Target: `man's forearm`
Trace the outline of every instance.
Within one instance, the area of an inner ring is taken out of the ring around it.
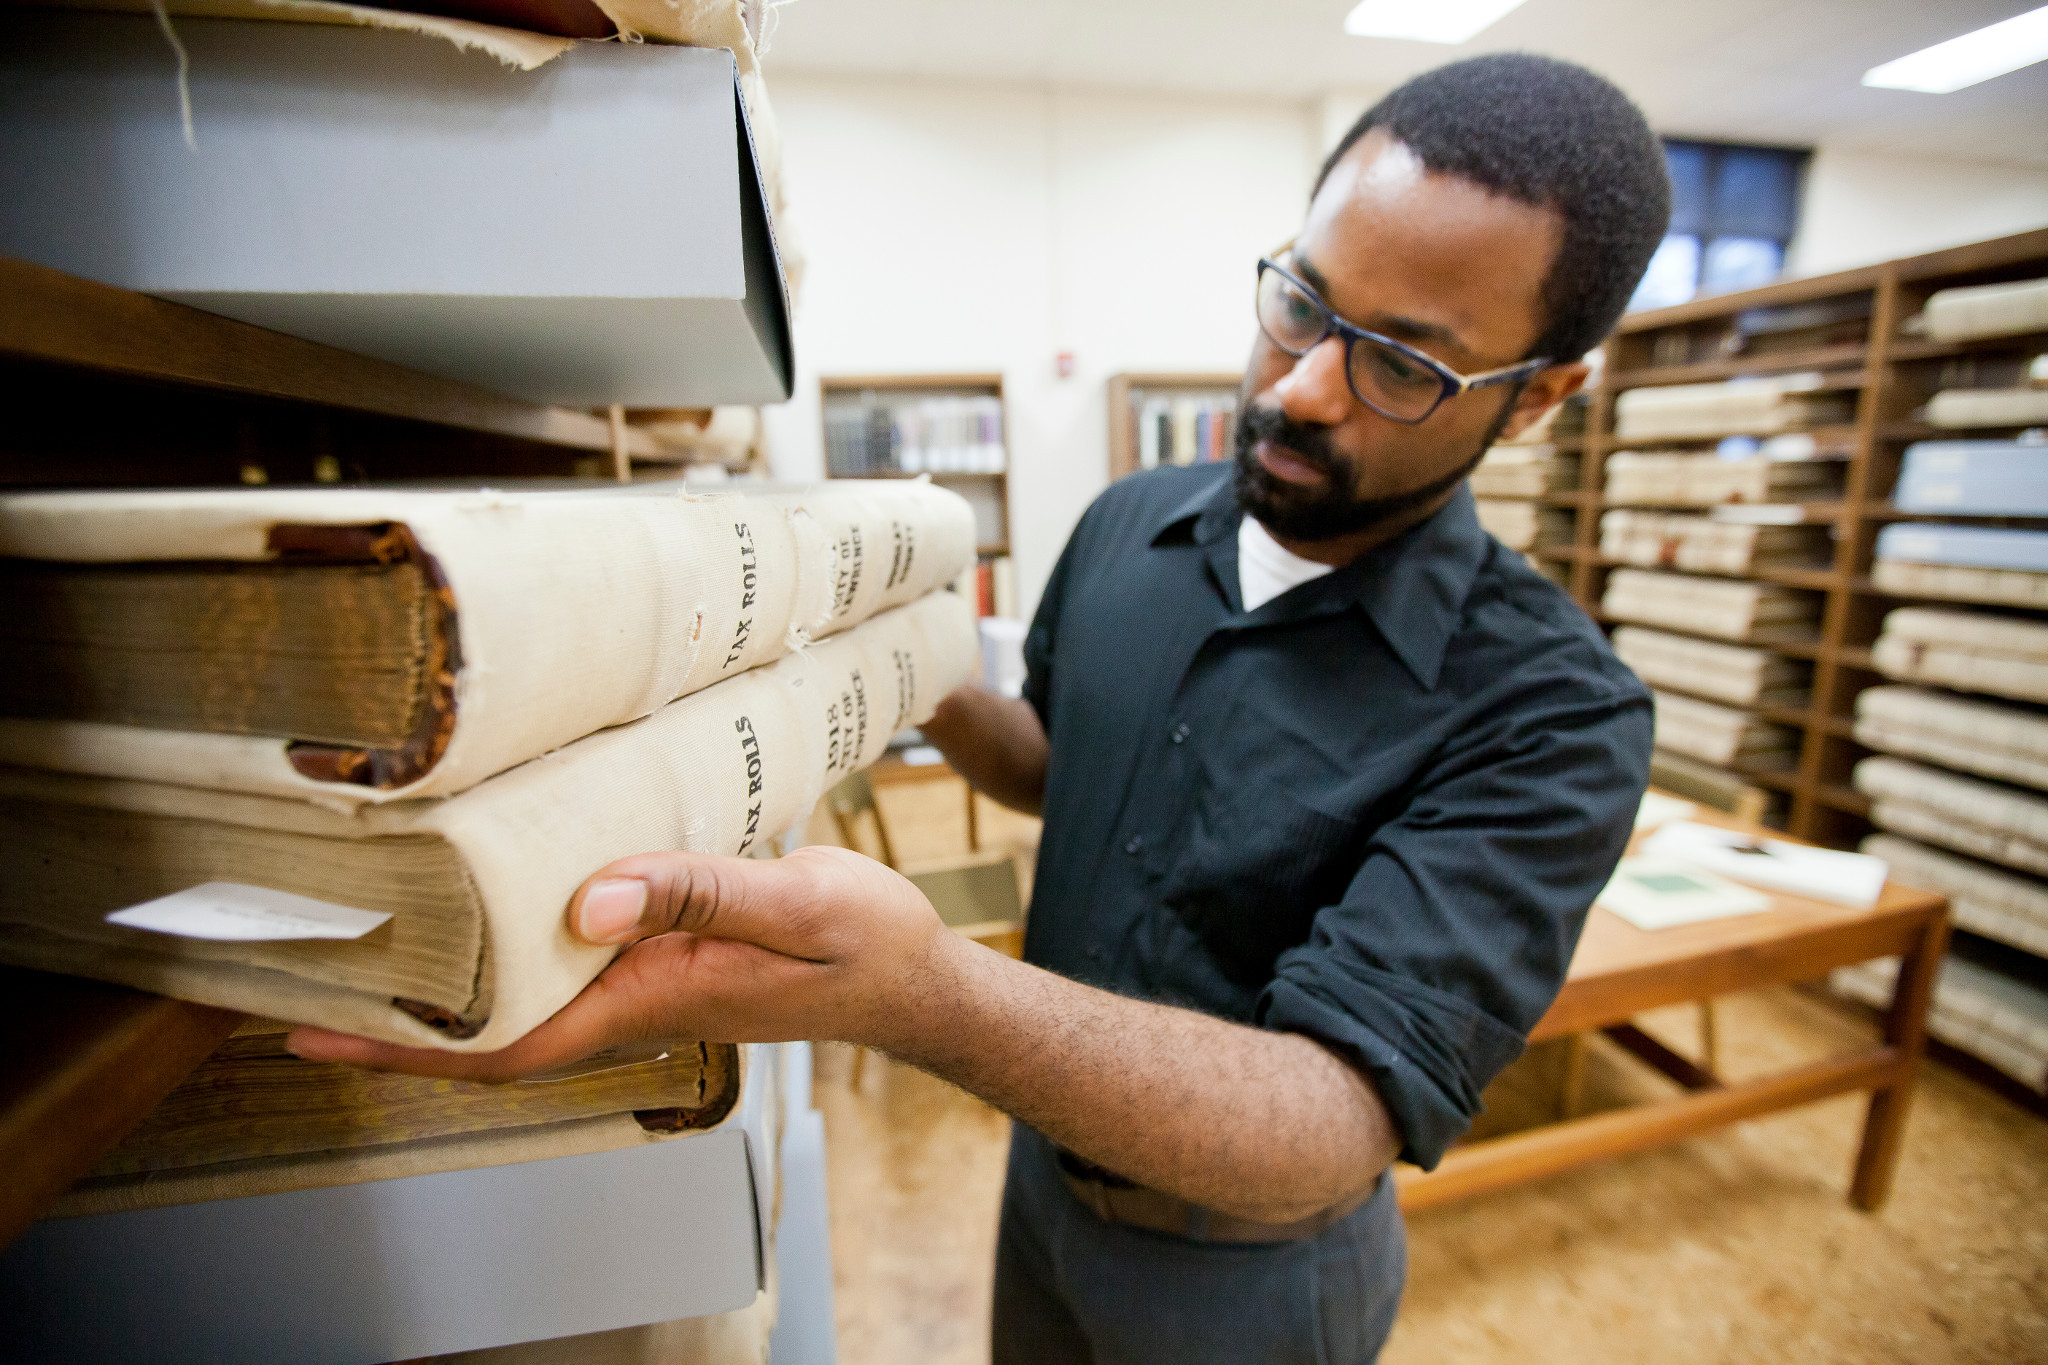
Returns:
[[[1045,732],[1034,709],[1027,702],[1004,698],[982,688],[970,685],[961,687],[942,700],[933,717],[920,728],[928,740],[944,754],[949,765],[975,788],[1004,805],[1031,815],[1041,812],[1049,748]]]
[[[1274,1223],[1307,1216],[1369,1186],[1397,1155],[1401,1141],[1375,1091],[1353,1068],[1311,1038],[1262,1030],[1089,987],[955,939],[943,944],[925,990],[881,1045],[894,1055],[965,1088],[1082,1156],[1132,1180],[1229,1214]]]

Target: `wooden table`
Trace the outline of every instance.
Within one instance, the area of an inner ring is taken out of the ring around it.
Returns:
[[[1889,1194],[1916,1071],[1925,1046],[1925,1018],[1948,934],[1947,901],[1939,895],[1888,884],[1875,906],[1861,910],[1799,896],[1775,895],[1771,911],[1647,932],[1598,907],[1593,909],[1558,999],[1532,1030],[1531,1042],[1598,1030],[1685,1088],[1679,1098],[1563,1122],[1454,1148],[1433,1173],[1403,1167],[1397,1177],[1401,1207],[1411,1211],[1503,1188],[1611,1157],[1673,1143],[1724,1125],[1839,1095],[1867,1091],[1871,1095],[1850,1185],[1850,1201],[1864,1210],[1876,1210]],[[1818,978],[1834,968],[1894,954],[1903,959],[1879,1044],[1760,1078],[1729,1083],[1657,1041],[1629,1021],[1654,1008],[1765,986]],[[1702,811],[1695,819],[1740,830],[1739,823]]]

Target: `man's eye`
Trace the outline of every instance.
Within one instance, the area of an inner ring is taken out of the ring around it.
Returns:
[[[1319,310],[1305,297],[1298,293],[1290,292],[1287,298],[1288,314],[1291,321],[1305,325],[1311,324],[1319,320]]]

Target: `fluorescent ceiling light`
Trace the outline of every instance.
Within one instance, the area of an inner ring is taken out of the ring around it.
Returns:
[[[1861,79],[1864,86],[1948,94],[2048,58],[2048,5],[1927,48],[1868,70]]]
[[[1454,45],[1464,43],[1522,4],[1525,0],[1361,0],[1346,17],[1343,31],[1354,36],[1401,39]]]

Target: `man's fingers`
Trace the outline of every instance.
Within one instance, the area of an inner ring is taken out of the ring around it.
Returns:
[[[637,855],[611,863],[585,882],[571,902],[569,924],[576,936],[595,944],[615,944],[677,931],[751,943],[794,957],[817,960],[822,948],[805,932],[811,917],[800,913],[820,889],[793,860],[769,861],[677,852]]]
[[[506,1082],[589,1056],[612,1042],[621,1003],[613,992],[588,988],[549,1019],[513,1043],[498,1051],[469,1053],[398,1045],[311,1026],[295,1027],[287,1037],[286,1049],[305,1060],[342,1063],[379,1070],[486,1083]]]

